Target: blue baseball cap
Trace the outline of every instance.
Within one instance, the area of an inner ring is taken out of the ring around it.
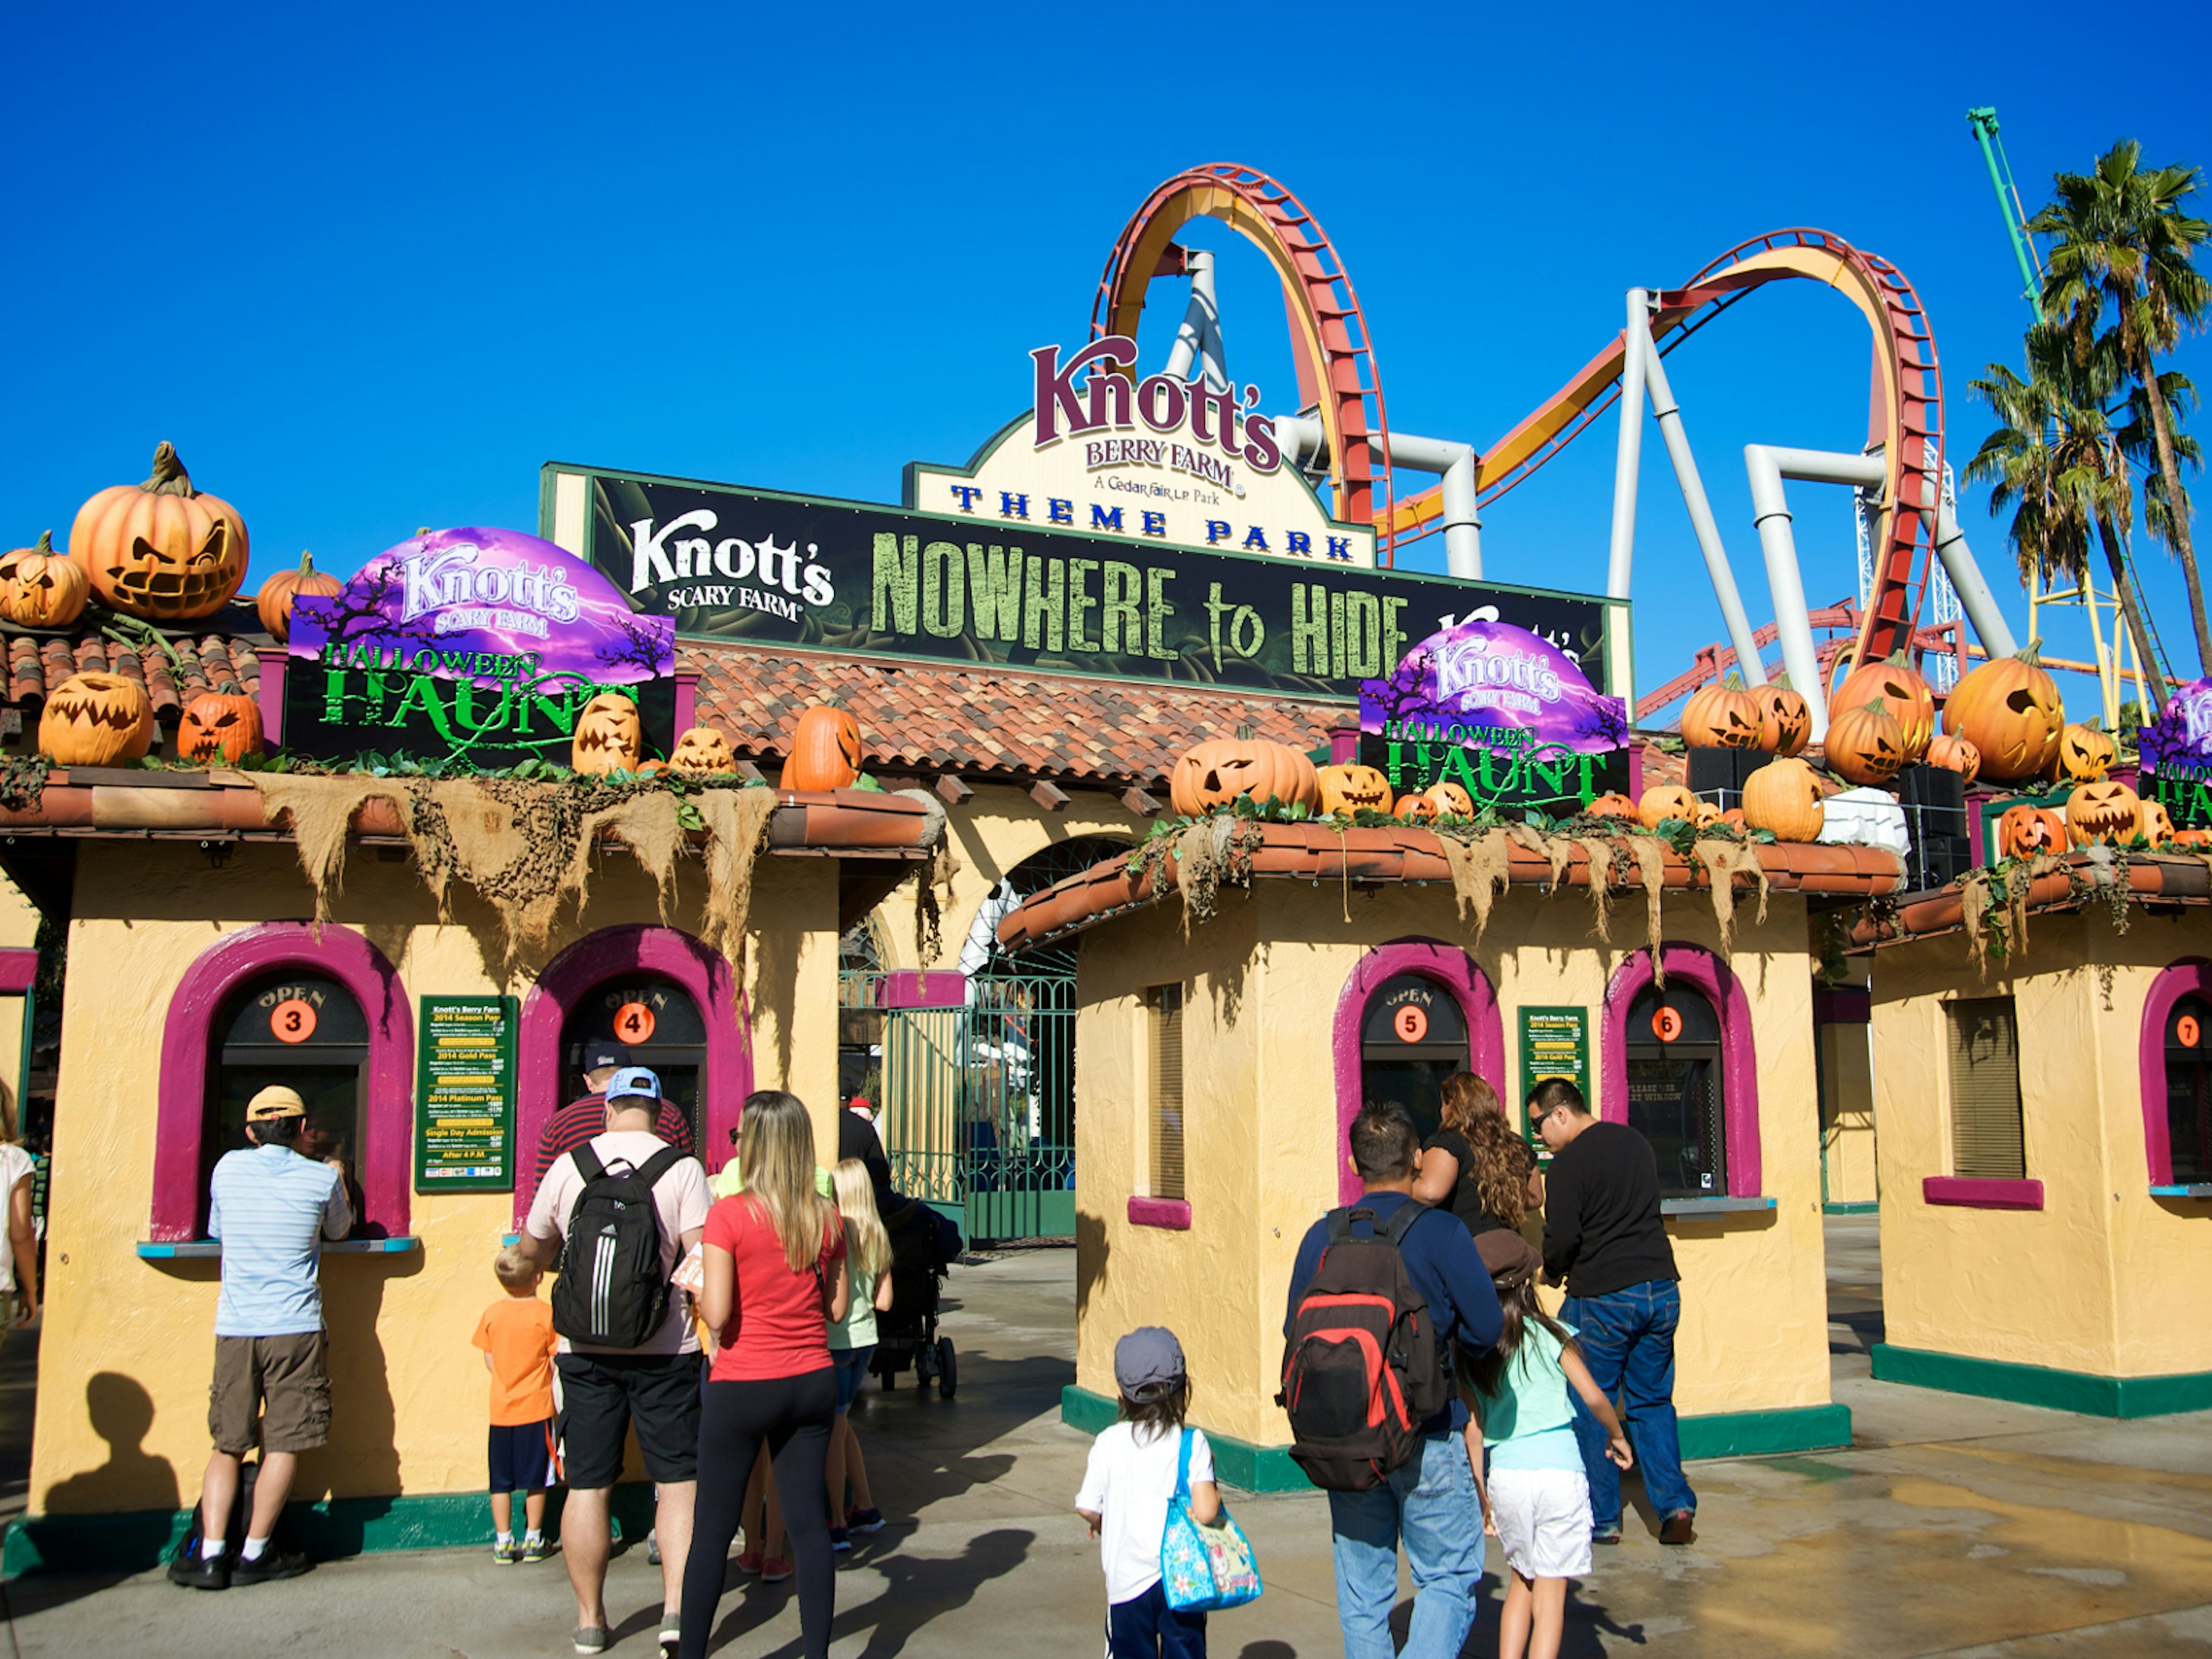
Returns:
[[[622,1097],[641,1097],[648,1102],[657,1103],[661,1095],[661,1086],[654,1072],[645,1067],[627,1066],[617,1072],[608,1083],[604,1095],[610,1103]]]

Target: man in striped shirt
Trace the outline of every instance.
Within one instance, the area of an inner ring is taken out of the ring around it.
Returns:
[[[200,1510],[202,1544],[196,1558],[172,1562],[168,1577],[184,1587],[212,1590],[303,1574],[311,1565],[304,1555],[274,1550],[270,1539],[294,1480],[298,1454],[323,1446],[328,1437],[330,1408],[319,1277],[319,1241],[344,1237],[353,1221],[340,1161],[311,1159],[295,1151],[307,1125],[304,1103],[292,1088],[276,1085],[257,1092],[246,1108],[246,1132],[252,1146],[227,1153],[212,1176],[209,1230],[222,1243],[221,1286],[216,1322],[216,1348],[209,1420],[214,1448],[204,1474]],[[244,1546],[234,1552],[227,1528],[240,1485],[241,1455],[258,1444],[261,1455]]]
[[[592,1091],[558,1109],[542,1129],[535,1161],[533,1193],[561,1158],[604,1132],[605,1126],[605,1087],[617,1071],[630,1065],[629,1053],[623,1045],[608,1041],[589,1043],[584,1055],[584,1079]],[[684,1112],[665,1097],[659,1100],[652,1132],[690,1157],[697,1154],[691,1125]]]

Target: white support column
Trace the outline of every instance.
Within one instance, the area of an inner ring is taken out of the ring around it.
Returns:
[[[2019,649],[1958,524],[1952,503],[1943,501],[1938,507],[1934,550],[1958,595],[1961,606],[1978,640],[1991,658],[2011,656]]]
[[[1186,252],[1187,267],[1191,286],[1190,300],[1164,372],[1172,379],[1189,380],[1194,362],[1205,383],[1218,391],[1229,387],[1225,369],[1225,350],[1221,333],[1214,276],[1214,255],[1211,251],[1194,249]]]
[[[1638,324],[1648,332],[1649,306],[1647,291],[1637,287],[1627,291],[1616,472],[1609,549],[1607,597],[1626,599],[1630,595],[1645,386],[1644,355],[1633,348]],[[1634,654],[1631,627],[1623,625],[1609,631],[1607,675],[1610,684],[1626,701],[1632,726],[1635,720]]]
[[[1887,477],[1883,458],[1750,445],[1744,451],[1753,507],[1785,665],[1794,686],[1806,698],[1811,714],[1811,742],[1824,739],[1828,715],[1783,481],[1786,478],[1881,488]]]

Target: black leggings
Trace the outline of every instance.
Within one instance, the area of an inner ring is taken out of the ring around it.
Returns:
[[[722,1594],[729,1547],[738,1529],[743,1498],[763,1440],[768,1445],[793,1550],[805,1659],[827,1659],[835,1606],[835,1565],[830,1538],[825,1480],[826,1454],[836,1404],[834,1366],[783,1378],[708,1382],[702,1418],[694,1530],[683,1582],[680,1659],[704,1659]]]

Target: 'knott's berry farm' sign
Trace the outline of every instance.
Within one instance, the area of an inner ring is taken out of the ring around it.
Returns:
[[[1543,636],[1583,686],[1601,672],[1613,601],[1370,568],[1134,542],[1017,523],[1005,524],[554,464],[544,468],[541,526],[579,551],[641,612],[673,620],[680,635],[742,643],[1137,680],[1234,687],[1352,702],[1364,681],[1389,675],[1407,647],[1450,618],[1480,609]]]
[[[665,754],[674,724],[674,625],[665,617],[638,616],[604,576],[549,542],[513,530],[465,528],[426,532],[371,560],[336,597],[299,599],[293,610],[285,690],[284,746],[318,757],[349,757],[365,751],[500,769],[535,757],[567,764],[578,710],[600,691],[620,691],[638,700],[647,754]]]
[[[2177,687],[2154,722],[2138,729],[2141,796],[2164,805],[2177,828],[2212,828],[2212,679],[2201,679]]]
[[[1626,700],[1598,692],[1564,644],[1496,617],[1486,610],[1449,624],[1409,651],[1391,675],[1361,686],[1361,760],[1384,770],[1396,793],[1417,792],[1446,781],[1462,785],[1479,808],[1540,807],[1555,816],[1573,812],[1601,793],[1626,790],[1629,783]]]

